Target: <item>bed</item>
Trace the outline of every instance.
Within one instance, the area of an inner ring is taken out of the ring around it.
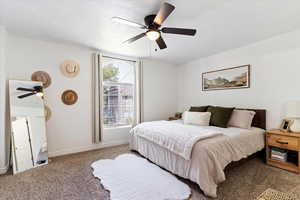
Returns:
[[[266,126],[266,111],[264,110],[250,109],[256,112],[256,114],[253,120],[251,129],[243,129],[231,127],[227,128],[221,128],[212,126],[204,128],[209,131],[222,134],[217,134],[201,138],[194,144],[190,153],[190,159],[188,159],[182,155],[175,153],[162,144],[146,138],[141,134],[139,134],[140,130],[131,131],[130,138],[130,148],[136,151],[156,164],[173,173],[179,176],[190,180],[198,184],[205,195],[212,197],[217,197],[217,185],[225,180],[225,175],[224,170],[227,165],[235,161],[238,161],[251,155],[263,149],[265,145],[264,133]],[[166,124],[166,127],[184,127],[182,120],[174,120],[176,121],[162,122],[162,124]],[[190,126],[189,129],[194,130],[203,129],[204,127]]]

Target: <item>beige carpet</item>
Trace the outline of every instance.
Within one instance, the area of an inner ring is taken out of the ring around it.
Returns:
[[[100,150],[53,158],[51,163],[47,166],[42,167],[35,169],[13,176],[9,174],[0,176],[0,199],[38,200],[91,200],[109,200],[109,192],[105,191],[101,185],[99,180],[95,179],[92,175],[90,165],[93,161],[101,159],[113,158],[120,154],[129,152],[128,144],[116,147],[108,148]],[[220,184],[218,192],[219,199],[226,200],[251,200],[256,198],[268,188],[272,188],[281,191],[287,191],[296,193],[300,199],[300,176],[289,172],[268,166],[259,159],[255,158],[227,171],[227,179],[224,183]],[[204,196],[196,184],[186,181],[190,185],[193,190],[192,200],[210,199]]]

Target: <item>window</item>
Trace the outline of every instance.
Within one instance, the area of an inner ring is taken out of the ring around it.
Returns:
[[[136,63],[133,61],[128,61],[115,58],[103,57],[102,64],[103,80],[102,84],[103,88],[103,122],[104,128],[108,128],[115,127],[132,125],[133,123],[135,112],[135,69]]]

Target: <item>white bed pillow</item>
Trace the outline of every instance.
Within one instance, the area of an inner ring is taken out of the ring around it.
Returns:
[[[183,120],[184,124],[189,124],[203,126],[209,126],[209,125],[211,114],[210,112],[193,112],[185,111],[183,115]]]
[[[251,127],[252,122],[255,114],[257,114],[253,111],[244,110],[240,110],[234,109],[228,124],[228,126],[242,128],[246,129],[250,129]]]

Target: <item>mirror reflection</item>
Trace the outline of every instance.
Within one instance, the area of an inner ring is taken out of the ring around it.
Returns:
[[[13,169],[14,174],[49,163],[48,162],[46,132],[45,121],[45,116],[43,94],[43,87],[41,82],[27,81],[9,80],[10,102],[11,126],[12,151]]]

